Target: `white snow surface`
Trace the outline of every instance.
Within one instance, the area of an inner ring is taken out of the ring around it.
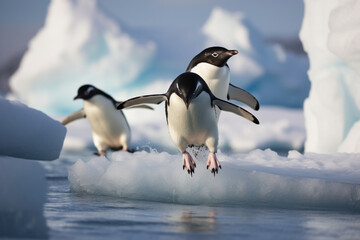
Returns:
[[[360,59],[359,55],[360,51],[360,19],[359,15],[360,7],[360,1],[356,0],[336,1],[338,0],[305,0],[305,13],[300,35],[304,47],[309,56],[310,62],[310,68],[308,72],[311,83],[311,88],[310,93],[304,104],[304,109],[306,132],[307,139],[305,145],[306,152],[331,153],[338,152],[359,153],[360,151],[360,70]]]
[[[259,31],[249,22],[244,14],[240,12],[229,12],[220,8],[214,8],[202,29],[207,38],[207,46],[219,45],[224,46],[229,49],[235,49],[239,51],[237,55],[231,58],[228,63],[230,67],[232,75],[230,82],[249,91],[257,97],[260,103],[264,103],[268,105],[276,105],[301,108],[303,105],[303,100],[307,97],[309,89],[309,84],[306,72],[308,68],[308,61],[306,57],[292,54],[285,51],[280,45],[276,45],[267,43]]]
[[[0,119],[0,155],[21,158],[39,160],[53,160],[58,158],[63,146],[64,138],[65,140],[66,128],[61,123],[51,118],[42,112],[27,106],[17,101],[10,101],[0,96],[0,111],[2,115]]]

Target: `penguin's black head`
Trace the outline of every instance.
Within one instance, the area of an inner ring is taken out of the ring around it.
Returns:
[[[198,64],[202,62],[208,63],[218,67],[222,67],[226,65],[227,67],[227,62],[229,58],[238,53],[238,51],[236,50],[229,50],[225,48],[216,46],[217,47],[214,47],[206,48],[192,59],[186,71],[189,71]]]
[[[210,91],[207,86],[204,80],[197,74],[190,72],[185,72],[177,77],[174,81],[170,87],[169,91],[170,93],[175,92],[184,102],[187,108],[188,108],[191,101],[197,97],[203,91],[209,92]]]
[[[98,94],[102,92],[101,91],[92,85],[87,84],[82,86],[78,89],[78,93],[77,96],[74,97],[74,100],[79,99],[87,100],[93,97],[93,96]]]

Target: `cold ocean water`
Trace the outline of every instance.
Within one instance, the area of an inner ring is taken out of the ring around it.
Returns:
[[[47,180],[49,188],[47,200],[44,209],[44,213],[48,227],[48,234],[50,239],[242,239],[360,239],[360,212],[358,206],[349,208],[317,207],[299,206],[295,204],[277,204],[262,202],[251,203],[251,198],[249,201],[234,203],[200,203],[192,204],[172,203],[168,201],[151,201],[139,199],[135,200],[124,197],[103,195],[96,192],[76,191],[71,189],[67,171],[80,159],[85,155],[91,155],[92,151],[87,152],[63,152],[60,158],[53,162],[44,163],[47,174]],[[219,175],[226,174],[225,170],[220,170]],[[179,153],[179,168],[181,168],[181,157]],[[209,179],[215,178],[209,174]],[[188,177],[191,181],[196,178]]]

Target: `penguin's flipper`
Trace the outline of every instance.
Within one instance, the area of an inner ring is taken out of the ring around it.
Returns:
[[[251,94],[243,89],[237,87],[231,84],[229,84],[228,94],[227,98],[229,99],[227,100],[235,100],[243,103],[255,110],[258,110],[260,106],[258,100]]]
[[[154,110],[154,108],[150,106],[146,105],[139,105],[135,106],[129,107],[127,109],[137,108],[141,108],[145,109]]]
[[[138,106],[142,106],[145,104],[159,104],[162,102],[167,100],[167,96],[164,94],[156,94],[152,95],[146,95],[132,98],[125,101],[120,104],[117,105],[117,109],[123,109]]]
[[[71,114],[64,119],[63,119],[61,123],[64,125],[68,124],[69,123],[82,118],[86,118],[86,115],[84,109],[82,109],[78,111]]]
[[[128,107],[125,109],[139,108],[147,109],[152,110],[154,110],[154,108],[150,106],[143,104],[145,105],[138,105],[130,107]],[[120,101],[116,102],[116,106],[120,106],[118,105],[122,104],[122,102],[118,102]]]
[[[241,116],[256,124],[259,124],[259,122],[257,118],[253,115],[244,109],[231,103],[227,102],[217,98],[215,98],[212,103],[216,105],[221,109],[219,110],[231,112]]]

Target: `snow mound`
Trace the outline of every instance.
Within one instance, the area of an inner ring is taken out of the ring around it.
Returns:
[[[358,13],[360,9],[360,5],[359,1],[344,1],[328,0],[317,1],[305,0],[305,13],[300,34],[301,40],[308,55],[310,60],[310,68],[308,72],[311,83],[311,88],[310,93],[304,104],[304,110],[307,139],[305,145],[305,150],[309,152],[330,153],[339,152],[360,152],[360,130],[359,126],[360,120],[360,60],[359,56],[360,50],[360,18]]]
[[[64,112],[69,113],[69,109],[76,110],[72,100],[78,87],[86,83],[93,84],[111,94],[115,93],[126,84],[135,81],[148,65],[155,52],[155,44],[150,42],[144,43],[139,43],[121,29],[119,25],[105,15],[97,8],[95,0],[52,0],[49,7],[44,27],[38,33],[30,42],[29,47],[22,60],[19,68],[10,80],[11,89],[27,104],[49,113],[59,113]]]
[[[240,52],[230,60],[229,64],[232,74],[231,82],[236,85],[246,89],[257,97],[261,104],[285,106],[290,107],[302,107],[304,99],[308,96],[309,84],[306,73],[308,66],[308,62],[306,57],[295,55],[287,52],[279,45],[272,45],[266,42],[260,33],[252,25],[241,12],[228,12],[220,8],[214,8],[209,18],[203,27],[203,32],[208,37],[207,46],[219,45],[224,46],[229,49],[235,49]]]
[[[58,158],[62,149],[64,138],[65,140],[66,128],[59,122],[54,120],[45,114],[37,110],[28,107],[20,102],[10,101],[4,98],[0,97],[0,110],[2,114],[0,121],[0,155],[10,156],[20,158],[40,160],[53,160]]]
[[[281,157],[271,150],[256,150],[248,154],[236,154],[226,155],[219,152],[218,157],[221,162],[222,168],[215,177],[206,169],[206,152],[198,154],[196,173],[191,177],[182,169],[181,154],[173,155],[163,152],[137,152],[133,154],[121,152],[114,153],[107,159],[103,157],[95,157],[85,160],[79,160],[69,168],[69,179],[72,191],[114,196],[123,198],[176,203],[187,204],[216,204],[220,205],[235,204],[241,204],[273,206],[295,208],[314,208],[360,209],[360,155],[302,155],[296,151],[290,152],[288,157]]]
[[[47,184],[45,178],[45,171],[37,162],[20,159],[15,159],[8,157],[0,157],[0,237],[11,237],[42,238],[46,238],[48,229],[47,230],[46,221],[43,214],[43,206],[46,200],[47,188]]]

